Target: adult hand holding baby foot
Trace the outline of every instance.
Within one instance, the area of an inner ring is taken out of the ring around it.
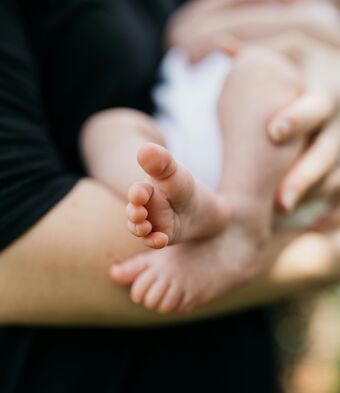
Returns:
[[[305,78],[307,92],[291,105],[276,115],[269,124],[268,132],[274,143],[283,144],[296,137],[305,137],[314,133],[301,157],[291,169],[281,184],[278,195],[278,203],[284,210],[289,211],[293,210],[297,204],[313,187],[317,193],[330,196],[339,190],[339,173],[336,167],[339,158],[340,150],[340,83],[338,72],[340,66],[340,50],[304,34],[295,32],[281,35],[266,41],[266,45],[285,54],[298,62]]]
[[[340,133],[340,114],[338,114],[340,87],[338,72],[340,65],[340,33],[338,12],[334,6],[320,2],[309,3],[300,1],[286,2],[253,2],[225,0],[191,2],[175,15],[169,26],[168,42],[170,46],[183,47],[191,60],[195,62],[215,51],[224,51],[230,54],[236,54],[242,47],[252,44],[264,46],[283,53],[299,63],[306,80],[306,92],[289,107],[276,115],[268,125],[268,133],[274,143],[283,144],[293,138],[319,133],[283,181],[278,194],[278,204],[284,211],[291,211],[306,193],[316,185],[322,183],[320,190],[331,193],[340,188],[339,172],[333,171],[339,155]]]
[[[224,0],[191,2],[177,12],[169,25],[168,34],[168,42],[170,46],[182,47],[192,61],[198,61],[212,52],[221,50],[235,55],[242,47],[253,43],[274,49],[297,61],[302,68],[306,81],[306,92],[289,107],[275,116],[269,124],[268,132],[273,142],[281,144],[293,138],[315,134],[315,131],[321,131],[283,181],[278,194],[278,204],[284,211],[291,211],[306,193],[316,185],[323,182],[320,190],[331,193],[340,188],[338,172],[332,173],[338,159],[340,140],[340,125],[339,102],[340,86],[338,75],[340,64],[340,39],[339,16],[336,8],[328,4],[317,2],[312,3],[295,1],[285,4],[279,1],[270,3],[261,1],[255,2]]]

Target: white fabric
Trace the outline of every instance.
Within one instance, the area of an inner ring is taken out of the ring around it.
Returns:
[[[221,136],[217,116],[217,105],[219,96],[232,61],[223,53],[214,53],[199,63],[194,65],[190,64],[182,51],[172,50],[166,56],[161,67],[162,83],[154,90],[154,97],[157,109],[156,118],[166,142],[167,147],[173,155],[175,159],[191,171],[196,178],[214,188],[218,187],[222,165],[223,155]]]

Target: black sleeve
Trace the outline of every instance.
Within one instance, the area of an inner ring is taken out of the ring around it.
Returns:
[[[14,5],[14,1],[0,1],[0,248],[3,248],[18,237],[35,223],[51,208],[71,190],[77,180],[75,176],[66,173],[53,145],[44,117],[35,65],[31,50],[28,45],[19,15]]]

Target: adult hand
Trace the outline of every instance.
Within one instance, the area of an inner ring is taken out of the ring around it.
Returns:
[[[253,1],[231,0],[199,0],[188,3],[177,12],[171,20],[168,27],[167,42],[168,46],[173,46],[183,48],[193,62],[200,60],[212,51],[221,50],[233,54],[242,44],[256,41],[256,40],[285,32],[298,31],[304,32],[312,37],[328,42],[335,46],[340,46],[340,27],[338,15],[332,7],[323,3],[315,4],[281,4],[277,2],[273,3],[263,0]]]
[[[322,184],[321,188],[323,192],[333,193],[339,189],[339,171],[334,172],[340,153],[340,80],[339,72],[340,66],[340,50],[310,37],[302,33],[293,32],[265,41],[266,45],[287,55],[297,62],[305,79],[307,93],[291,105],[273,118],[268,127],[268,131],[273,141],[277,143],[288,142],[291,138],[309,135],[313,131],[320,131],[311,140],[302,156],[291,169],[281,184],[278,195],[278,202],[286,210],[291,211],[305,194],[318,184]]]
[[[214,50],[226,50],[230,53],[235,53],[250,42],[270,47],[287,55],[300,65],[306,84],[306,93],[282,112],[276,115],[269,124],[268,130],[272,139],[277,143],[283,143],[291,138],[310,135],[318,130],[323,129],[308,147],[302,157],[292,169],[282,183],[278,195],[278,204],[286,211],[292,210],[307,191],[327,177],[334,167],[339,153],[339,136],[340,116],[336,111],[340,89],[340,78],[337,73],[340,68],[340,32],[336,17],[328,15],[327,8],[317,14],[315,6],[272,4],[260,2],[240,5],[236,0],[216,0],[211,2],[203,1],[192,2],[173,19],[170,31],[171,44],[185,49],[192,61],[196,61]],[[329,180],[323,189],[330,189]],[[334,190],[334,174],[331,182]]]

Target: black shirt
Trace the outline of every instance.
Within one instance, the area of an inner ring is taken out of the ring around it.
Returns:
[[[79,128],[87,117],[99,110],[115,106],[128,106],[151,113],[152,107],[149,92],[155,80],[157,67],[162,53],[162,33],[166,20],[180,1],[168,0],[0,0],[0,247],[5,247],[28,229],[62,198],[66,195],[84,173],[79,156],[77,141]],[[275,360],[266,311],[256,311],[236,316],[182,327],[138,330],[120,329],[96,329],[0,328],[0,393],[129,392],[133,393],[174,392],[248,392],[254,389],[263,393],[276,393]]]

